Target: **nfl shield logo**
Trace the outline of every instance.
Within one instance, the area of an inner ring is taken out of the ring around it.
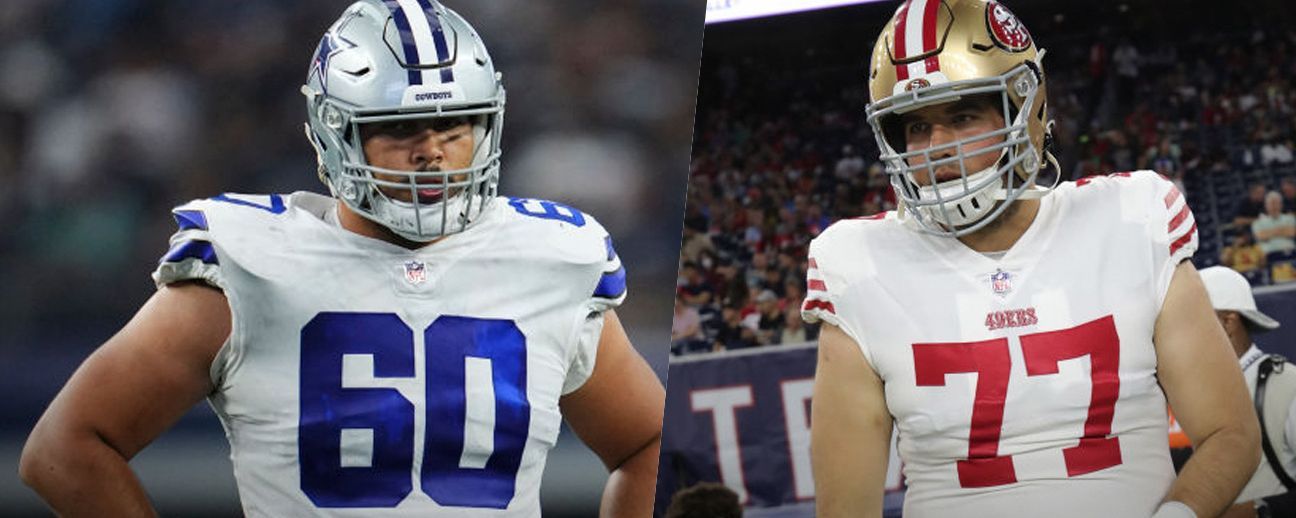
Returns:
[[[427,276],[425,263],[418,261],[406,261],[404,265],[405,280],[412,285],[419,285],[426,281]]]
[[[993,291],[997,294],[1004,294],[1011,290],[1010,274],[998,268],[995,273],[991,275],[991,282]]]

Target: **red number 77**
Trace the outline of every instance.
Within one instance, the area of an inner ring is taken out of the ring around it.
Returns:
[[[946,374],[978,373],[970,427],[968,458],[956,463],[961,487],[986,487],[1015,483],[1016,477],[1011,456],[999,456],[998,450],[1011,364],[1006,337],[977,342],[913,344],[917,386],[944,386]],[[1110,437],[1115,404],[1119,394],[1120,343],[1113,320],[1110,315],[1068,329],[1022,335],[1020,339],[1028,376],[1058,374],[1058,362],[1090,355],[1091,399],[1083,432],[1077,445],[1062,449],[1068,476],[1077,476],[1122,464],[1119,437]]]

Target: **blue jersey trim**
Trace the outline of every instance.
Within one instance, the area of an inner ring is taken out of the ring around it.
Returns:
[[[264,210],[273,214],[283,214],[287,209],[282,197],[277,194],[272,194],[268,196],[269,205],[263,205],[258,203],[230,197],[228,192],[212,197],[211,200]]]
[[[173,216],[178,226],[180,231],[193,230],[208,230],[208,224],[203,212],[199,210],[174,210]]]
[[[197,259],[206,264],[218,265],[219,262],[215,252],[214,247],[211,242],[202,240],[189,240],[176,245],[166,254],[160,262],[165,263],[171,262],[172,263],[179,262],[189,258]]]
[[[612,261],[616,259],[617,255],[614,249],[612,240],[610,236],[605,236],[604,240],[607,252],[607,261]]]
[[[623,295],[626,290],[626,272],[624,266],[613,272],[604,273],[595,289],[593,296],[603,298],[614,299]]]

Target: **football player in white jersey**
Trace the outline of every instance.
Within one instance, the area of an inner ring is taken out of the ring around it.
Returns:
[[[243,509],[248,516],[339,516],[528,517],[540,515],[539,485],[547,452],[555,444],[563,418],[611,471],[601,506],[602,515],[639,517],[651,514],[664,394],[661,384],[631,345],[613,310],[625,298],[625,272],[604,229],[590,216],[556,202],[496,196],[505,93],[483,42],[466,20],[433,0],[362,0],[349,7],[320,42],[303,88],[308,108],[307,136],[319,155],[319,174],[333,196],[301,192],[286,196],[221,195],[183,205],[173,212],[179,229],[154,275],[159,290],[124,328],[85,361],[39,420],[24,450],[20,474],[57,513],[66,516],[149,516],[154,510],[127,462],[195,404],[207,397],[226,429]]]
[[[902,208],[898,211],[836,223],[811,243],[804,318],[823,322],[812,411],[812,449],[817,513],[822,517],[880,516],[890,436],[894,425],[907,486],[905,518],[1033,516],[1146,518],[1216,516],[1236,497],[1258,462],[1258,426],[1241,376],[1191,261],[1197,238],[1194,220],[1183,196],[1172,183],[1149,171],[1121,173],[1042,188],[1035,185],[1036,174],[1052,160],[1042,58],[1025,26],[1001,4],[992,0],[910,0],[901,5],[878,39],[871,58],[868,117]],[[1177,480],[1167,452],[1167,400],[1197,450]]]

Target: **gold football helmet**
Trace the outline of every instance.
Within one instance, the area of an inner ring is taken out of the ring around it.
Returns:
[[[1016,199],[1041,197],[1049,191],[1034,186],[1034,180],[1046,161],[1057,164],[1048,150],[1050,139],[1042,56],[1023,24],[1005,7],[995,0],[907,0],[883,29],[873,49],[869,77],[870,101],[866,111],[892,184],[903,206],[925,232],[956,237],[976,231],[1000,215]],[[1005,128],[915,151],[908,151],[900,115],[928,106],[956,101],[970,96],[986,96],[1001,105]],[[964,159],[984,153],[999,153],[999,160],[981,171],[967,171]],[[945,164],[959,167],[960,177],[937,183],[934,169]],[[965,146],[991,138],[1002,140],[992,145],[965,153]],[[914,158],[925,159],[913,165]],[[927,179],[923,186],[916,179]]]

